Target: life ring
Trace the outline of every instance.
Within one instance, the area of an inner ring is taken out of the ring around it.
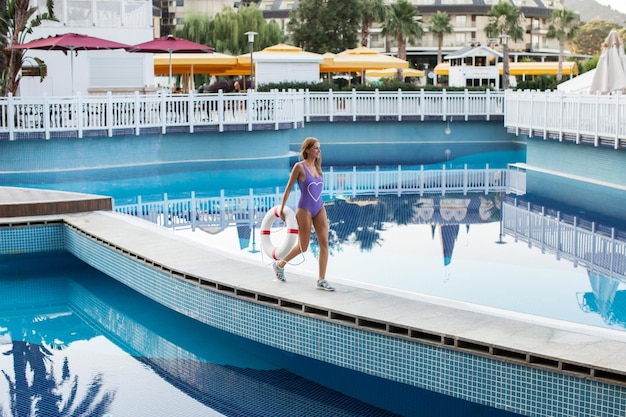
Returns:
[[[271,229],[275,220],[280,218],[279,211],[281,206],[276,206],[267,212],[263,220],[260,233],[261,247],[265,254],[275,260],[280,259],[286,255],[296,243],[298,236],[298,227],[294,211],[290,208],[285,206],[283,211],[285,215],[285,221],[287,228],[287,236],[279,246],[274,246],[271,240]]]

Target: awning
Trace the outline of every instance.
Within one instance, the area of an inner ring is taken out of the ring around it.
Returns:
[[[509,69],[510,75],[530,76],[531,75],[556,75],[558,70],[558,62],[513,62],[509,64]],[[562,63],[562,75],[578,75],[578,68],[575,62],[568,61]],[[437,65],[434,69],[435,74],[441,76],[445,76],[449,75],[450,63],[442,63]],[[499,62],[499,73],[503,74],[503,64]]]

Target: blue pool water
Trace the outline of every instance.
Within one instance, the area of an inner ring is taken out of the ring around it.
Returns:
[[[93,416],[296,415],[390,415],[390,411],[419,416],[508,416],[508,413],[409,388],[284,353],[206,327],[145,300],[84,265],[57,253],[33,257],[12,256],[0,258],[2,294],[16,294],[12,302],[0,307],[0,345],[3,354],[26,349],[37,354],[28,368],[12,354],[0,355],[0,368],[22,385],[31,381],[34,388],[19,391],[18,406],[28,408],[38,398],[41,406],[54,407],[59,396],[70,392],[77,376],[77,402],[95,393]],[[506,236],[501,238],[498,209],[480,210],[486,199],[496,207],[504,201],[505,195],[447,196],[451,199],[468,199],[464,216],[452,209],[452,219],[434,221],[415,211],[418,196],[342,199],[328,202],[332,247],[328,278],[338,282],[368,286],[406,296],[535,321],[553,321],[569,326],[586,326],[601,332],[622,333],[626,322],[626,302],[621,281],[611,284],[611,303],[598,308],[597,277],[567,261]],[[117,204],[163,196],[215,195],[223,188],[231,195],[247,193],[249,188],[271,191],[285,185],[287,170],[260,166],[252,176],[246,171],[179,165],[164,170],[160,167],[83,171],[26,176],[5,184],[112,195]],[[189,231],[179,232],[197,241],[261,263],[270,263],[258,250],[258,231],[245,238],[233,227],[214,235]],[[519,153],[498,153],[445,160],[446,167],[484,165],[485,160],[494,168],[520,159]],[[317,268],[315,241],[308,252],[287,269],[298,268],[312,275]],[[0,386],[0,417],[9,412],[8,386]],[[154,343],[138,343],[131,335],[141,334]],[[442,196],[432,196],[439,208]],[[277,404],[277,398],[295,398]],[[182,334],[174,329],[192,329]],[[313,408],[330,412],[308,412]],[[612,227],[613,220],[601,219]]]
[[[383,380],[281,351],[207,326],[170,310],[142,296],[64,252],[0,257],[0,287],[2,294],[13,294],[0,306],[0,369],[4,375],[0,382],[0,416],[32,415],[46,417],[56,415],[184,417],[205,416],[394,416],[390,408],[404,415],[427,416],[512,416],[512,414]]]

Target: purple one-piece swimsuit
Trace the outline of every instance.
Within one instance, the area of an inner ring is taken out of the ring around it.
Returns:
[[[323,177],[316,178],[312,176],[303,162],[301,162],[302,165],[306,174],[306,177],[304,181],[297,181],[301,192],[297,208],[305,209],[311,213],[312,218],[315,218],[323,206],[322,194],[323,186]]]

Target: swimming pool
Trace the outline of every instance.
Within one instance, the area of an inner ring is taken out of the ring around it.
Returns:
[[[457,239],[455,243],[455,249],[452,251],[451,256],[446,256],[446,251],[444,251],[442,247],[433,257],[436,257],[443,264],[447,263],[448,268],[456,266],[459,261],[459,248],[462,248],[459,244],[459,236],[463,237],[463,228],[459,228]],[[373,251],[377,246],[372,242],[376,242],[375,240],[362,238],[361,240],[357,242],[359,246],[359,252],[362,246],[366,247],[371,246]],[[406,213],[403,215],[399,215],[398,218],[404,218],[404,220],[398,224],[397,229],[401,228],[413,226],[405,223],[407,217]],[[431,226],[430,230],[425,228],[421,233],[422,240],[427,240],[424,235],[427,234],[432,236],[433,231]],[[366,233],[362,233],[362,236],[371,235],[375,236],[377,233],[369,233],[371,228],[365,228]],[[350,241],[346,240],[347,241],[343,242],[344,246],[341,250],[346,253]],[[277,183],[277,185],[282,187],[284,182],[284,172],[282,172],[280,182]],[[372,227],[371,231],[382,233],[390,230],[378,230],[374,227]],[[233,247],[237,248],[238,246],[240,249],[240,243],[236,239],[233,243]],[[125,187],[131,188],[133,183],[134,182],[130,181],[125,184],[124,188]],[[388,242],[392,240],[392,238],[385,235],[384,234],[385,242]],[[473,231],[474,225],[471,225],[470,228],[471,232],[468,233],[466,229],[466,235],[469,236]],[[127,188],[123,190],[116,190],[121,192],[128,193],[127,195],[133,195],[129,193]],[[408,246],[403,246],[398,250],[398,254],[407,247]],[[114,187],[110,190],[113,192],[106,194],[115,194],[116,188]],[[486,234],[490,239],[493,232],[486,232]],[[437,298],[441,299],[445,297],[430,296],[432,299]],[[245,248],[244,247],[245,251],[253,249],[250,245],[249,247]],[[375,205],[373,204],[363,204],[364,207]],[[341,279],[351,279],[346,276],[342,276]],[[230,231],[234,231],[235,229],[224,231],[226,237],[226,232]],[[331,273],[335,273],[333,269],[334,265],[331,268]],[[340,204],[345,203],[349,203],[351,202],[340,202]],[[435,226],[435,233],[437,233],[437,229]],[[499,237],[498,235],[495,239],[497,240]],[[271,279],[271,273],[268,278]],[[378,285],[376,284],[367,284],[370,285]],[[431,233],[425,233],[425,231],[426,231]],[[312,256],[314,259],[314,252]],[[361,245],[362,242],[365,245]],[[517,246],[523,246],[522,244]],[[260,262],[264,262],[261,259]],[[487,298],[493,298],[492,296]],[[355,205],[360,205],[358,204],[352,204]],[[237,239],[239,238],[237,235]],[[443,287],[444,289],[447,287]],[[396,291],[398,290],[392,289]],[[391,206],[391,204],[388,205]],[[442,234],[443,237],[443,231]],[[238,249],[240,251],[242,250]]]
[[[0,368],[6,377],[0,380],[0,416],[22,415],[36,409],[35,415],[46,416],[83,411],[92,416],[295,416],[391,416],[397,415],[380,407],[400,410],[403,415],[430,416],[454,416],[458,415],[504,417],[512,414],[370,376],[292,354],[209,327],[154,302],[81,262],[66,252],[50,252],[36,255],[0,256],[0,288],[3,294],[13,294],[0,308]]]

